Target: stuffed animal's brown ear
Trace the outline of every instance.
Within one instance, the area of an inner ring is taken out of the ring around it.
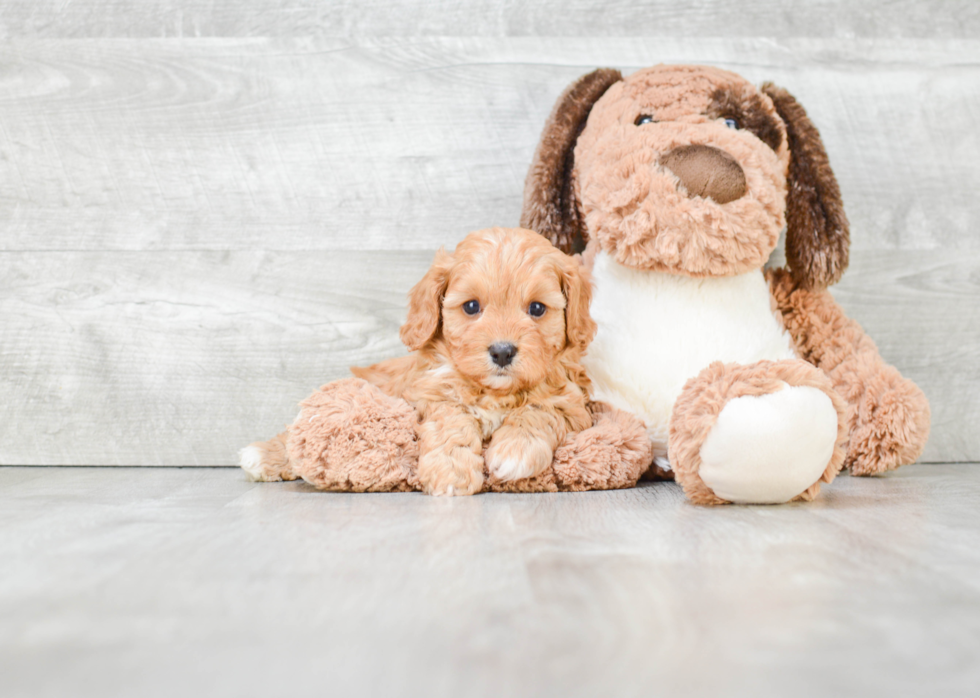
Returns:
[[[786,215],[786,260],[793,278],[804,288],[822,288],[837,282],[848,265],[849,245],[849,225],[844,211],[839,188],[818,131],[795,98],[782,88],[766,83],[761,90],[771,98],[779,115],[785,123],[790,153]]]
[[[611,85],[622,79],[621,73],[613,69],[598,69],[580,78],[570,85],[559,98],[546,123],[526,179],[522,214],[520,225],[543,235],[562,251],[569,254],[582,251],[587,241],[583,223],[572,185],[573,152],[576,141],[594,104]]]
[[[441,305],[449,280],[450,273],[454,264],[454,257],[441,248],[437,253],[432,265],[424,277],[410,291],[406,322],[400,327],[400,339],[412,352],[419,349],[435,337],[441,325]]]

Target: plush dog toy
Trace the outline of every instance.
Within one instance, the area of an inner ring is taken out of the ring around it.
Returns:
[[[589,400],[590,384],[580,360],[596,329],[588,311],[592,287],[581,265],[533,231],[498,228],[470,233],[451,254],[440,250],[429,272],[410,292],[408,315],[400,336],[412,353],[365,368],[351,368],[356,377],[326,385],[301,404],[301,412],[287,431],[268,442],[253,444],[242,451],[240,464],[255,480],[303,479],[327,490],[382,491],[420,489],[432,495],[468,495],[484,490],[513,491],[550,491],[632,487],[653,458],[642,422],[632,415]]]
[[[917,459],[929,432],[929,407],[920,389],[882,361],[873,342],[842,311],[826,288],[838,280],[848,264],[849,235],[839,190],[817,130],[791,94],[768,83],[759,89],[733,73],[705,66],[656,66],[623,78],[617,70],[601,69],[580,78],[561,95],[547,123],[526,182],[522,226],[536,230],[567,252],[582,250],[596,286],[592,310],[599,332],[584,361],[599,398],[644,418],[655,453],[656,472],[671,471],[694,503],[771,503],[810,499],[846,465],[855,475],[873,475]],[[762,271],[785,226],[786,269]]]

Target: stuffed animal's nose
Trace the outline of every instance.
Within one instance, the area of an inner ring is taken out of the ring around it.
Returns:
[[[698,196],[709,198],[721,204],[741,198],[747,191],[746,179],[743,169],[731,155],[720,149],[704,145],[689,145],[676,148],[665,154],[660,160],[660,164],[676,175],[691,197]]]
[[[505,367],[510,364],[517,352],[517,347],[513,344],[506,342],[498,342],[491,345],[488,350],[493,362],[500,367]]]

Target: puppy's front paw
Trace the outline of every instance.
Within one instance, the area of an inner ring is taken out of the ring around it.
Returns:
[[[549,443],[518,428],[506,425],[495,431],[485,457],[488,469],[493,476],[501,481],[518,480],[536,476],[551,466],[555,451]]]
[[[467,449],[455,448],[449,453],[437,450],[424,453],[419,457],[418,476],[422,489],[427,494],[438,496],[472,495],[480,491],[483,485],[483,458]]]

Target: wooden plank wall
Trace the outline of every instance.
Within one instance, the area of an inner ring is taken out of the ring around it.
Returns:
[[[823,133],[852,224],[853,264],[834,294],[876,339],[885,357],[920,384],[932,400],[934,427],[923,461],[980,461],[980,8],[974,0],[890,0],[796,3],[786,0],[675,2],[366,1],[94,0],[4,0],[0,13],[0,464],[231,465],[237,447],[282,428],[311,388],[345,374],[346,368],[402,352],[397,337],[407,289],[421,276],[438,245],[451,246],[471,229],[518,222],[523,178],[543,122],[560,90],[596,65],[632,69],[661,62],[711,63],[785,86],[801,100]]]

